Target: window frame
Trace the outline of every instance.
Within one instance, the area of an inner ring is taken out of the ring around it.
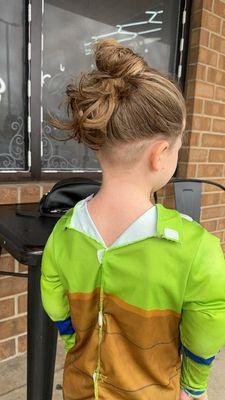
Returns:
[[[28,79],[30,72],[31,88],[30,106],[30,114],[31,118],[30,127],[30,143],[28,139],[29,132],[25,128],[25,151],[26,155],[25,162],[25,166],[26,170],[11,171],[0,170],[0,183],[9,182],[13,182],[46,181],[55,181],[76,176],[80,177],[84,176],[91,179],[101,179],[102,171],[82,171],[84,172],[68,171],[46,172],[41,169],[41,139],[40,135],[41,113],[41,80],[42,60],[41,56],[42,24],[42,14],[43,0],[25,0],[25,4],[27,12],[27,16],[25,26],[25,47],[28,55],[29,25],[28,21],[29,17],[29,3],[31,6],[31,20],[30,29],[31,55],[30,66],[27,57],[27,62],[25,68],[25,73]],[[181,0],[179,12],[179,25],[177,29],[175,48],[175,54],[173,66],[177,76],[180,59],[180,43],[182,36],[184,40],[184,45],[182,53],[182,70],[180,80],[181,87],[184,93],[185,80],[187,65],[188,44],[191,10],[192,0]],[[25,111],[25,121],[28,120],[28,102],[24,105]],[[182,19],[182,14],[186,6],[186,22],[183,26]],[[30,150],[31,164],[30,169],[28,169],[28,150]],[[176,177],[177,168],[174,174]]]

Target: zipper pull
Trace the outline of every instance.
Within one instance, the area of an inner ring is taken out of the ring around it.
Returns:
[[[103,324],[103,317],[102,312],[100,309],[98,316],[98,324],[101,328]]]
[[[94,383],[96,382],[97,374],[95,370],[93,374],[94,375],[92,375]]]

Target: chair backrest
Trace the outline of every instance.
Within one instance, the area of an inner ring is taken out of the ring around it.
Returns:
[[[172,182],[174,186],[175,204],[177,210],[180,212],[188,215],[198,222],[200,221],[201,203],[202,183],[207,183],[219,187],[225,191],[225,187],[217,182],[212,181],[203,179],[187,178],[173,178],[169,181]]]

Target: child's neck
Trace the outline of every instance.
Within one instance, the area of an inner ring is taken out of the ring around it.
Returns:
[[[103,185],[95,196],[94,196],[88,201],[87,208],[90,215],[102,237],[107,247],[110,246],[125,229],[141,215],[154,206],[150,200],[150,192],[138,190],[138,185],[129,185],[127,182],[126,185],[121,185],[121,182],[117,186],[111,185]]]
[[[98,192],[92,200],[92,203],[94,199],[95,204],[104,205],[108,208],[112,207],[113,209],[118,208],[129,208],[131,212],[141,210],[149,207],[154,204],[150,201],[151,189],[147,184],[145,185],[141,185],[141,182],[136,181],[136,182],[121,179],[115,180],[109,180],[107,181],[103,179],[101,187]]]

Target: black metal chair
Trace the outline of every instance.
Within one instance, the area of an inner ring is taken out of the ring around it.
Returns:
[[[191,178],[173,178],[166,184],[172,183],[174,188],[175,206],[176,210],[180,212],[188,215],[198,222],[200,221],[201,205],[202,183],[210,184],[221,189],[225,192],[225,186],[224,186],[217,182],[205,179]],[[158,200],[157,192],[155,192],[154,198],[156,204]]]
[[[198,222],[200,221],[201,201],[202,187],[202,183],[210,184],[220,188],[225,191],[225,186],[213,181],[204,179],[190,178],[172,178],[170,182],[172,182],[174,186],[175,208],[180,212],[188,215]]]

